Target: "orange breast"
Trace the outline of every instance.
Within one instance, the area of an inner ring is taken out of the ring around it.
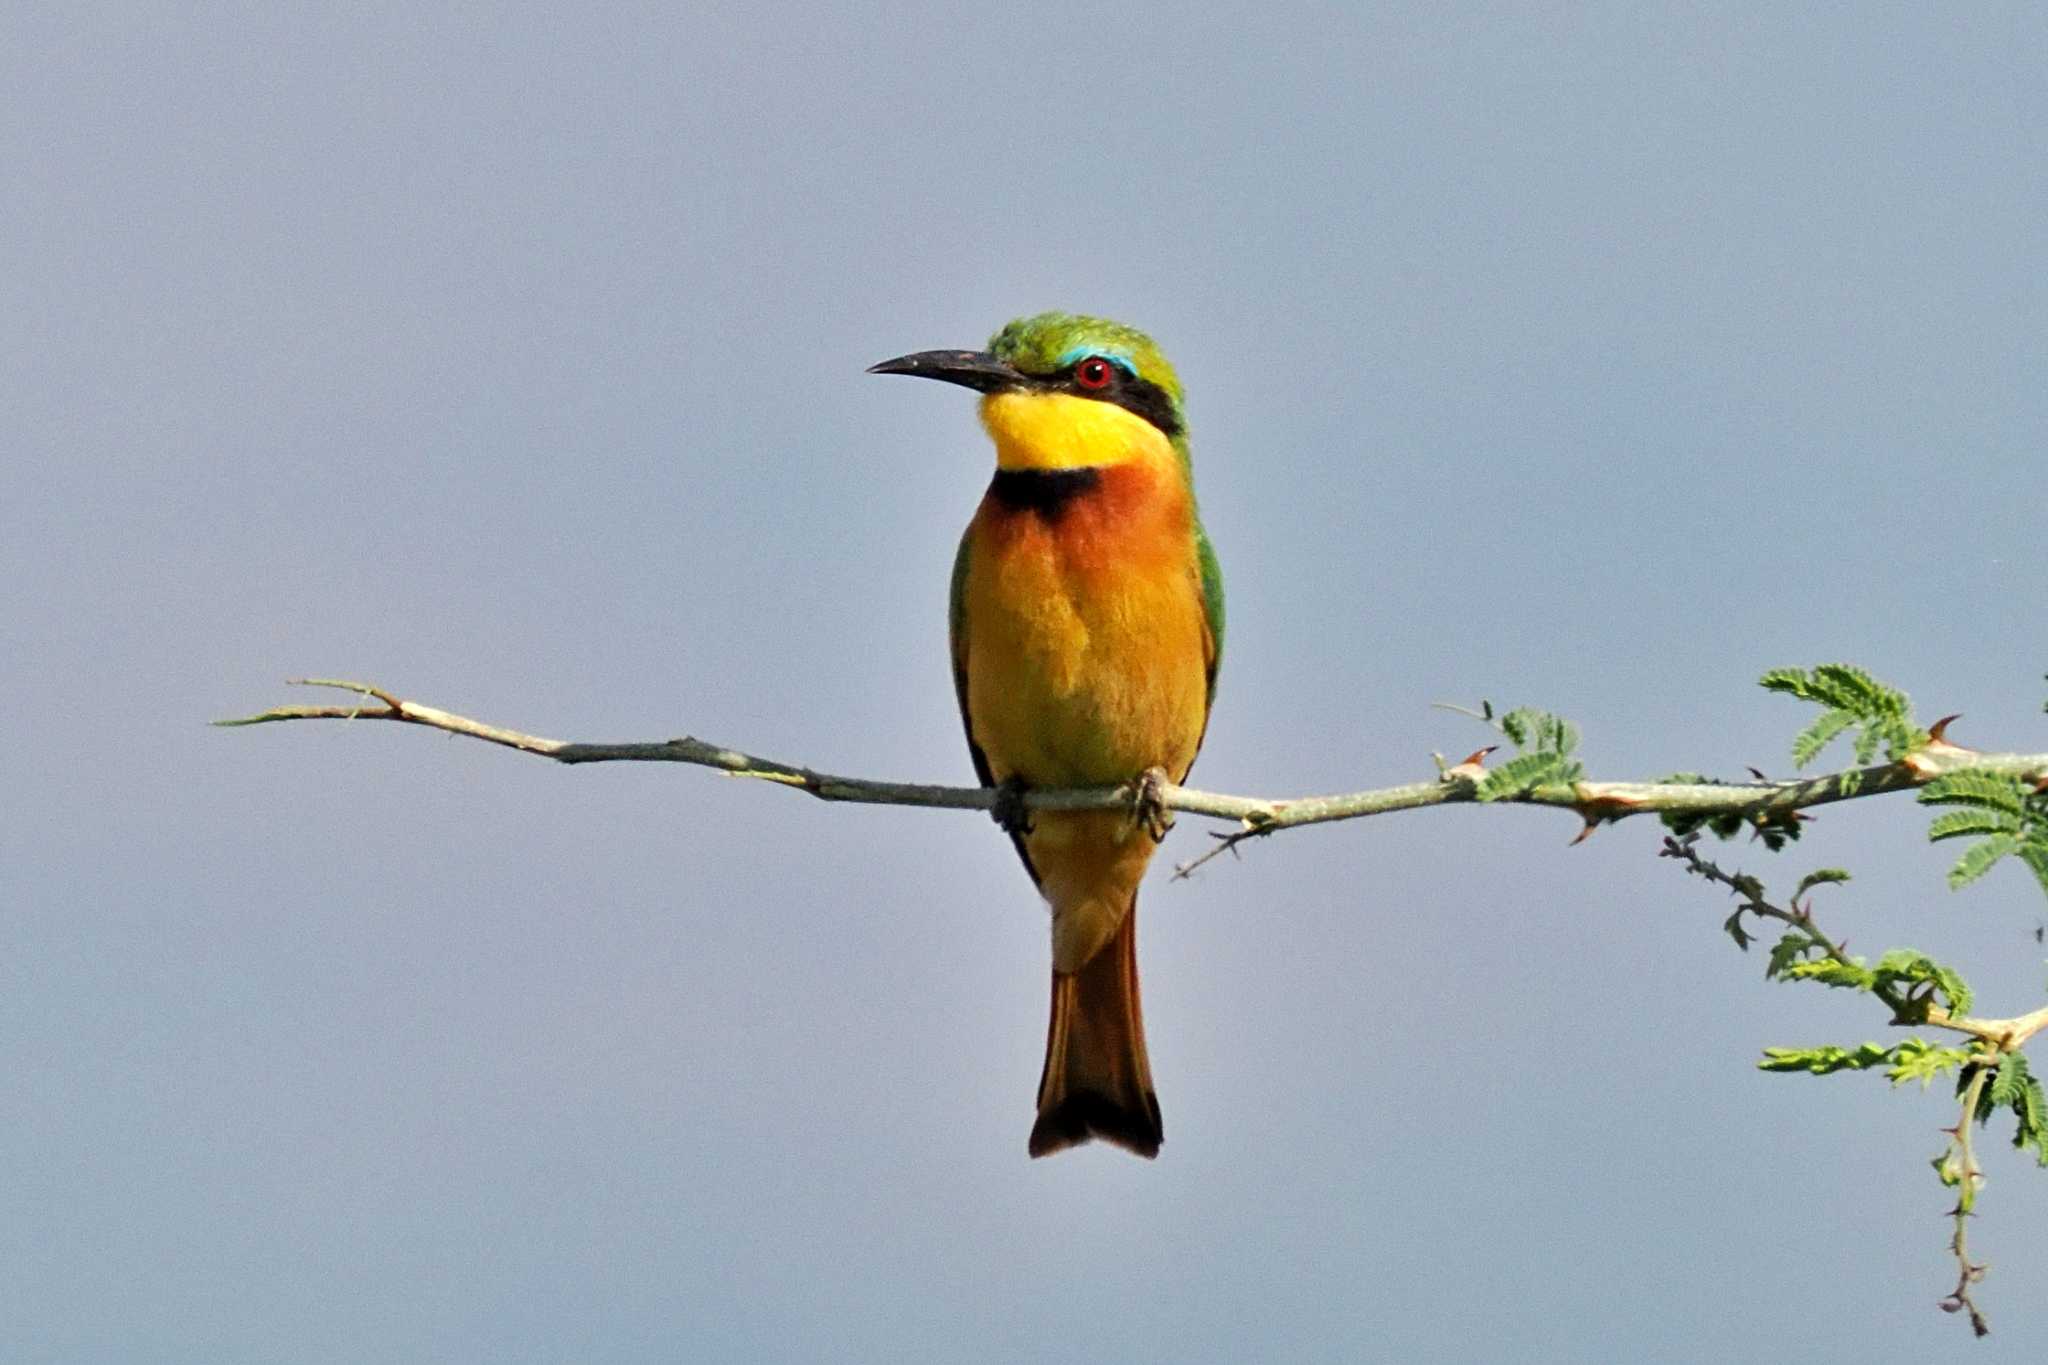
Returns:
[[[969,726],[998,781],[1014,775],[1035,786],[1121,782],[1154,765],[1179,779],[1191,764],[1206,721],[1209,639],[1203,613],[1190,500],[1174,469],[1133,461],[1104,469],[1096,486],[1055,509],[1016,508],[985,498],[972,526],[964,595]]]
[[[1095,486],[1056,507],[1015,506],[990,493],[970,527],[967,577],[963,585],[968,728],[998,782],[1015,777],[1034,787],[1123,783],[1154,765],[1180,781],[1191,766],[1206,723],[1208,669],[1213,648],[1203,610],[1191,501],[1175,469],[1158,462],[1134,461],[1103,468]],[[1023,847],[1053,912],[1053,960],[1056,971],[1076,972],[1108,942],[1122,922],[1154,849],[1152,839],[1123,812],[1038,812]]]

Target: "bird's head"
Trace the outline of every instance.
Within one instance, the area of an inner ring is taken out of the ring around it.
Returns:
[[[1006,468],[1056,468],[1117,463],[1137,457],[1143,448],[1166,444],[1184,465],[1186,424],[1180,382],[1153,339],[1134,328],[1102,318],[1050,312],[1012,321],[995,334],[985,351],[925,351],[902,356],[870,367],[870,373],[915,375],[959,384],[982,392],[981,418],[998,446],[998,463]]]

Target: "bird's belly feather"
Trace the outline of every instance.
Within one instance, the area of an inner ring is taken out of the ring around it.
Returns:
[[[1105,471],[1099,488],[1048,514],[986,500],[969,532],[963,620],[967,726],[994,779],[1041,787],[1122,783],[1155,766],[1179,782],[1192,764],[1206,724],[1211,641],[1204,612],[1191,501],[1172,472],[1125,465]],[[1154,847],[1151,837],[1123,811],[1037,812],[1021,844],[1052,912],[1054,970],[1076,972],[1108,943],[1126,914]]]
[[[1039,523],[976,546],[978,558],[968,584],[968,709],[973,733],[998,781],[1015,776],[1032,785],[1119,783],[1154,765],[1178,779],[1192,762],[1206,716],[1206,645],[1198,578],[1190,552],[1178,555],[1130,545],[1113,556],[1090,556],[1088,547],[1062,543],[1058,527]]]

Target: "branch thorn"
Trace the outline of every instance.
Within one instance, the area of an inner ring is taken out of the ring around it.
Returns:
[[[1440,776],[1443,781],[1450,782],[1462,780],[1476,783],[1485,777],[1484,761],[1488,755],[1497,750],[1499,746],[1489,745],[1474,751],[1458,763],[1443,769]]]

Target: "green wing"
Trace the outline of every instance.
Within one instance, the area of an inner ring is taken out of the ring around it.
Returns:
[[[1198,522],[1196,528],[1196,548],[1205,616],[1210,636],[1210,647],[1206,670],[1208,701],[1213,704],[1216,677],[1222,655],[1225,631],[1225,613],[1222,575],[1219,562],[1205,529]]]
[[[970,525],[957,550],[951,576],[949,600],[949,632],[956,697],[974,769],[981,786],[992,787],[997,785],[984,751],[976,739],[968,703],[968,625],[965,604],[965,589],[970,560],[970,542],[974,528]],[[1041,881],[1020,832],[1011,836],[1018,853],[1035,885]]]
[[[1196,527],[1196,551],[1205,620],[1208,632],[1208,646],[1205,667],[1206,692],[1203,731],[1196,741],[1196,755],[1200,753],[1212,709],[1223,646],[1225,619],[1221,569],[1214,550],[1205,530],[1198,521]],[[1186,781],[1185,772],[1177,780]]]
[[[956,697],[974,768],[981,786],[996,785],[984,752],[974,736],[972,721],[968,711],[967,630],[965,587],[970,558],[970,531],[963,536],[957,551],[951,574],[949,605],[949,633]]]

